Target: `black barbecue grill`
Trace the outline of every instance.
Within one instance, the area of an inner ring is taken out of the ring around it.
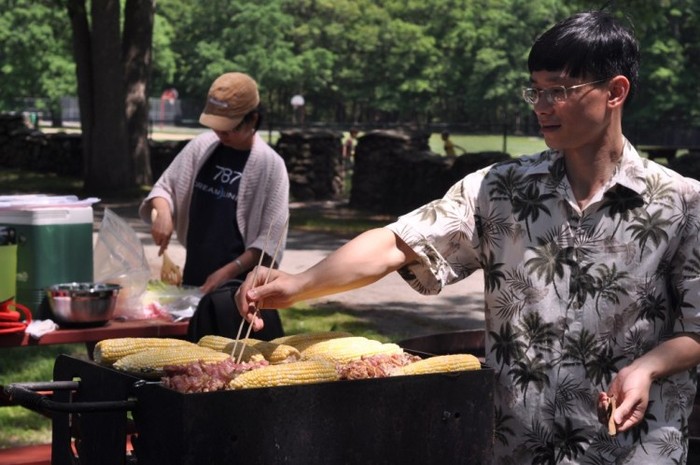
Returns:
[[[5,388],[14,400],[28,408],[51,413],[53,430],[52,465],[94,464],[185,465],[288,464],[321,465],[488,464],[492,455],[494,427],[494,373],[491,369],[444,374],[421,375],[208,393],[184,394],[87,360],[61,355],[55,362],[53,383],[16,383]],[[127,436],[134,450],[126,453]],[[47,396],[37,391],[53,391]]]

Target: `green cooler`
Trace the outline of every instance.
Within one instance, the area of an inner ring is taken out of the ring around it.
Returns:
[[[61,206],[40,208],[9,210],[0,210],[0,225],[15,227],[17,242],[17,271],[16,302],[23,304],[31,309],[34,316],[38,316],[39,306],[45,295],[45,288],[54,284],[69,282],[91,282],[93,278],[93,210],[91,206]]]

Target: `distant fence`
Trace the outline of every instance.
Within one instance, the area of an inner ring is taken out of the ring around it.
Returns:
[[[153,124],[182,125],[194,124],[198,120],[202,102],[195,99],[171,99],[149,98],[149,119]],[[18,113],[33,114],[41,120],[52,120],[51,110],[47,100],[40,98],[24,98],[16,101],[14,107]],[[77,97],[62,97],[60,101],[61,121],[68,123],[80,123],[80,118],[79,102]]]
[[[303,127],[309,129],[348,131],[352,126],[363,132],[374,130],[423,130],[434,133],[439,133],[446,130],[453,134],[470,134],[537,135],[537,121],[528,115],[524,116],[516,115],[510,122],[504,123],[477,120],[470,122],[435,123],[419,127],[413,123],[375,121],[355,123],[307,120]],[[149,98],[149,121],[152,126],[171,126],[197,127],[203,102],[199,99],[189,99],[177,98],[171,99]],[[16,112],[25,114],[29,120],[53,121],[50,108],[46,99],[36,98],[23,98],[16,101],[14,107]],[[77,97],[64,97],[60,99],[61,121],[68,125],[80,123],[80,111]],[[268,114],[264,117],[263,128],[278,131],[299,129],[300,125],[289,115]]]
[[[404,129],[411,130],[420,129],[434,133],[439,133],[446,130],[453,134],[500,134],[505,137],[511,135],[539,135],[539,126],[537,120],[532,112],[514,112],[501,122],[487,121],[477,118],[468,122],[433,123],[420,128],[410,123],[384,122],[376,121],[369,123],[343,123],[331,121],[314,121],[309,118],[303,127],[310,128],[345,131],[354,126],[363,132],[379,129]],[[685,146],[700,147],[700,124],[696,121],[667,121],[661,124],[655,121],[640,121],[625,121],[623,129],[626,136],[636,145]],[[149,120],[151,125],[159,125],[196,127],[203,104],[202,99],[164,98],[149,98]],[[52,120],[49,102],[42,98],[22,98],[15,101],[15,110],[26,115],[33,121],[39,120],[48,121]],[[299,124],[294,122],[290,111],[290,115],[278,114],[268,114],[264,119],[263,128],[279,131],[299,128]],[[77,97],[64,97],[60,99],[61,120],[68,124],[80,122],[80,111]]]
[[[154,123],[159,123],[171,125],[176,125],[180,123],[183,117],[183,107],[188,108],[187,103],[183,104],[183,100],[179,99],[171,99],[149,98],[149,120]],[[78,101],[77,97],[65,97],[60,99],[62,118],[63,122],[80,122],[80,113]]]

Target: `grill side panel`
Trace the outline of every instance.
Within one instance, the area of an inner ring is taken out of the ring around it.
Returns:
[[[491,369],[463,373],[397,377],[392,378],[198,394],[181,394],[156,385],[147,385],[138,389],[138,404],[134,417],[139,434],[135,452],[140,465],[167,463],[176,465],[213,464],[301,464],[306,465],[335,463],[364,465],[370,463],[379,465],[444,463],[457,464],[487,464],[492,454],[494,425],[493,412],[493,391],[494,375]]]

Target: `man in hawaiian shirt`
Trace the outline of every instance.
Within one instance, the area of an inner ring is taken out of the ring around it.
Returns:
[[[248,279],[236,298],[241,313],[250,320],[252,304],[262,300],[272,308],[284,308],[297,301],[352,289],[375,281],[396,270],[420,293],[431,294],[481,268],[485,277],[486,362],[497,375],[494,459],[495,464],[675,464],[687,462],[687,424],[696,390],[696,368],[700,360],[700,184],[641,157],[621,132],[623,107],[636,92],[639,61],[638,43],[631,33],[604,11],[573,15],[548,30],[533,45],[529,58],[530,83],[522,95],[532,107],[549,150],[495,165],[464,177],[442,198],[405,215],[387,227],[365,232],[308,270],[295,275],[274,271],[268,284]],[[618,405],[613,418],[618,433],[612,436],[598,418],[599,398],[614,397]]]

